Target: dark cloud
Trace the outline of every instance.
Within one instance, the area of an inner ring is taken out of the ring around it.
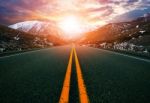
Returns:
[[[150,13],[150,7],[146,7],[148,8],[138,9],[134,10],[123,14],[116,17],[115,18],[113,21],[114,22],[119,22],[126,21],[130,21],[136,19],[138,17],[144,16],[144,14]]]
[[[34,14],[34,16],[31,14],[37,10],[39,10],[42,6],[47,4],[48,2],[48,0],[35,0],[37,1],[33,0],[1,0],[0,7],[0,23],[8,25],[14,23],[19,22],[24,20],[33,19],[42,19],[35,16]]]

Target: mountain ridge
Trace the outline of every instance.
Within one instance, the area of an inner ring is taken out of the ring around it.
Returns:
[[[35,35],[21,31],[13,29],[3,25],[0,25],[0,52],[15,51],[19,51],[31,49],[36,48],[44,48],[54,46],[56,45],[60,45],[64,43],[64,41],[52,35],[43,35],[45,36],[39,35]]]
[[[79,43],[82,44],[92,45],[97,47],[108,48],[118,49],[122,50],[141,51],[145,52],[149,51],[150,53],[150,14],[145,15],[134,20],[129,22],[111,23],[97,29],[93,31],[86,33],[84,37],[80,39]]]
[[[53,35],[59,38],[61,35],[62,37],[62,31],[59,29],[58,28],[55,22],[49,21],[40,21],[34,20],[32,21],[25,21],[10,25],[7,27],[14,29],[22,31],[36,35]]]

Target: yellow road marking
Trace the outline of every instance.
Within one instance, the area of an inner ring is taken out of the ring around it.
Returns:
[[[70,54],[70,56],[69,61],[66,73],[65,78],[63,85],[63,86],[60,98],[59,103],[68,103],[69,101],[69,94],[70,86],[70,82],[72,67],[72,61],[73,51],[73,47]]]
[[[86,89],[82,75],[81,69],[77,55],[74,45],[71,51],[68,65],[64,81],[62,90],[60,98],[59,103],[69,103],[69,99],[70,83],[71,76],[72,66],[72,58],[74,54],[75,57],[76,69],[78,82],[79,94],[80,99],[80,103],[89,103],[89,99],[87,94]]]
[[[78,84],[79,91],[80,103],[89,103],[89,99],[87,94],[86,89],[82,75],[81,69],[77,55],[75,48],[73,48],[75,57],[76,67],[77,74]]]

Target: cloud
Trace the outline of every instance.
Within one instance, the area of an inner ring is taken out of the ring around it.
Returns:
[[[124,17],[123,21],[124,20],[129,19],[130,15],[134,18],[146,12],[150,12],[150,0],[35,0],[1,0],[0,7],[0,22],[7,25],[18,22],[28,20],[52,20],[57,22],[58,20],[67,15],[71,15],[72,14],[77,15],[84,19],[87,24],[96,26],[100,26],[113,21],[117,18],[119,22],[120,22],[123,15]],[[140,11],[139,15],[138,11]]]

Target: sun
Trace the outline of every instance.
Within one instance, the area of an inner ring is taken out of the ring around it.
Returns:
[[[59,22],[58,25],[60,28],[60,30],[61,28],[68,37],[69,35],[69,38],[74,38],[79,36],[80,34],[81,32],[82,34],[82,24],[80,18],[76,16],[74,16],[70,15],[72,16],[67,16],[62,18]]]

